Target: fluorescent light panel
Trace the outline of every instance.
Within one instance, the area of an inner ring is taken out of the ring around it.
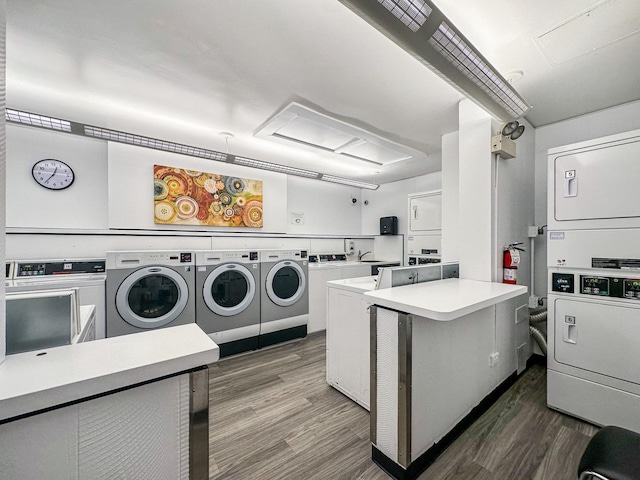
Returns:
[[[530,108],[528,104],[452,24],[431,0],[369,0],[339,0],[419,60],[450,84],[491,113],[495,117],[503,121],[521,118]]]
[[[240,165],[288,174],[309,178],[317,178],[321,175],[316,172],[305,170],[278,164],[267,162],[241,157],[235,157],[233,162]]]
[[[433,10],[422,0],[378,0],[378,2],[394,15],[415,33],[424,23]]]
[[[458,69],[462,73],[490,96],[495,102],[500,104],[513,116],[517,118],[522,116],[528,109],[527,105],[493,69],[490,65],[483,61],[476,53],[446,22],[442,22],[437,30],[429,40],[429,44]]]
[[[227,155],[223,153],[210,150],[142,136],[103,128],[90,126],[84,126],[84,131],[85,135],[96,138],[149,148],[159,150],[176,153],[223,162],[227,160]]]
[[[341,177],[331,175],[323,174],[320,180],[345,185],[361,188],[372,190],[376,190],[379,186],[379,185]]]
[[[377,189],[377,185],[341,177],[326,175],[316,172],[278,164],[242,157],[235,157],[224,153],[128,133],[104,128],[73,123],[77,127],[73,132],[71,126],[73,122],[7,108],[5,118],[9,122],[51,129],[68,133],[122,143],[201,158],[224,162],[232,161],[236,164],[290,175],[314,179],[320,179],[326,181],[362,188]]]
[[[71,132],[71,122],[68,121],[50,117],[6,108],[5,117],[7,121],[27,125],[45,128],[60,131]]]

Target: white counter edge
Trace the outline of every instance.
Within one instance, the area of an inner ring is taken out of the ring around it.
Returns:
[[[219,359],[219,347],[195,324],[184,325],[78,344],[46,349],[46,355],[37,356],[38,351],[9,355],[0,367],[0,421],[61,405],[189,370],[215,362]]]
[[[461,279],[448,279],[366,292],[363,294],[376,305],[438,321],[450,321],[482,309],[524,294],[529,290],[526,286]],[[460,290],[465,290],[466,296],[462,294]]]

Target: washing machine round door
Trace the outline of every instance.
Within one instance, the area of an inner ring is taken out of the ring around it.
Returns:
[[[182,312],[187,304],[189,292],[185,279],[176,271],[166,267],[154,266],[137,270],[127,277],[121,284],[116,294],[116,307],[121,317],[131,325],[141,328],[150,329],[164,326],[175,320]]]
[[[206,304],[211,311],[222,316],[231,316],[239,314],[247,308],[255,297],[256,289],[256,284],[251,271],[241,264],[225,264],[217,267],[208,275],[204,283],[203,290],[203,297]]]
[[[267,276],[266,283],[266,291],[269,297],[276,305],[286,307],[294,304],[303,296],[306,284],[306,279],[303,269],[296,263],[292,261],[283,261],[274,265],[270,270]]]

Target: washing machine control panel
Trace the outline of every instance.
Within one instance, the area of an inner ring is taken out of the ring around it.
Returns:
[[[23,278],[27,277],[40,276],[65,275],[84,274],[98,274],[105,273],[106,269],[104,260],[97,260],[93,261],[59,261],[45,262],[41,261],[31,262],[18,262],[16,270],[17,270],[16,277]]]
[[[580,275],[581,294],[597,296],[603,296],[617,298],[621,298],[640,301],[640,278],[612,277]]]

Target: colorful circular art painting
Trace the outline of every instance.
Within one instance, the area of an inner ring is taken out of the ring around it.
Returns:
[[[262,228],[263,224],[263,212],[262,181],[180,168],[154,165],[154,218],[156,223],[167,224],[178,224],[200,226]]]

